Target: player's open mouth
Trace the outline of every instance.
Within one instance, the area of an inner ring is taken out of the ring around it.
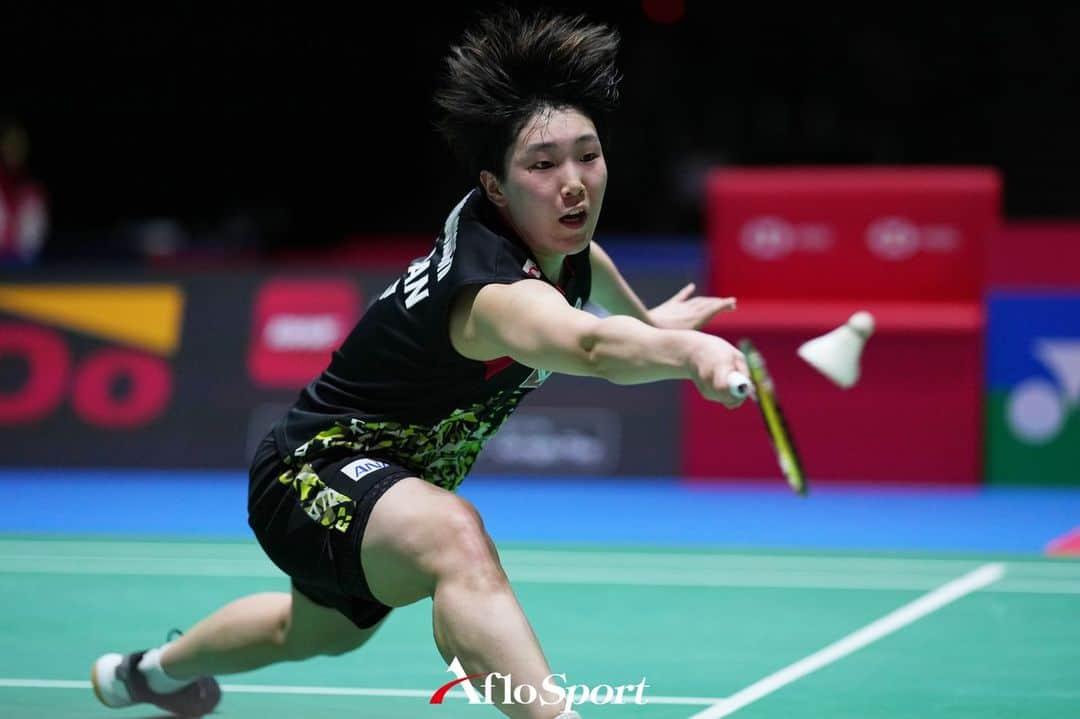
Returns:
[[[581,227],[585,224],[587,213],[583,208],[559,217],[559,222],[568,227],[576,229]]]

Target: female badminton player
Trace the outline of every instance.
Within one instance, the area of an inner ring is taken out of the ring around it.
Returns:
[[[477,183],[449,213],[429,255],[418,259],[372,304],[319,377],[309,384],[260,445],[250,469],[249,524],[268,557],[291,578],[291,592],[249,595],[227,604],[166,645],[141,651],[104,654],[92,666],[93,687],[99,699],[112,708],[147,702],[179,715],[200,716],[212,710],[222,694],[214,677],[282,662],[350,652],[366,643],[392,610],[431,597],[435,645],[449,663],[455,656],[469,675],[499,672],[538,689],[552,670],[514,594],[477,510],[454,493],[484,445],[522,400],[553,372],[602,378],[621,385],[690,378],[704,396],[732,408],[742,403],[726,383],[731,371],[748,372],[741,352],[719,337],[695,331],[717,313],[733,308],[734,300],[693,296],[690,286],[656,308],[646,309],[593,238],[609,178],[603,147],[607,118],[618,98],[617,31],[582,17],[500,10],[480,20],[449,52],[437,103],[442,112],[441,131]],[[536,719],[579,717],[552,703],[520,704],[500,695],[495,706],[510,717]],[[611,312],[603,317],[580,309],[589,298]]]

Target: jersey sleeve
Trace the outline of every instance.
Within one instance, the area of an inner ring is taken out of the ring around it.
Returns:
[[[443,280],[447,293],[452,294],[467,286],[495,283],[510,283],[540,275],[537,268],[534,276],[528,271],[535,266],[524,251],[519,248],[509,239],[493,231],[476,219],[462,218],[454,234],[447,233],[443,242],[444,260],[447,253],[453,254]]]

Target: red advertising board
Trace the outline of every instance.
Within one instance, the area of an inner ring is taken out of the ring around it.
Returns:
[[[1080,289],[1080,221],[1020,221],[1007,223],[993,238],[989,250],[987,285],[993,289]]]
[[[781,168],[773,169],[724,169],[713,171],[707,179],[707,235],[711,289],[724,295],[802,299],[829,299],[977,301],[981,297],[986,240],[997,228],[1001,184],[997,172],[987,168]]]
[[[734,341],[747,336],[761,348],[774,375],[811,479],[961,484],[978,483],[981,472],[983,297],[987,248],[1000,223],[1000,177],[993,168],[824,168],[719,169],[709,176],[707,190],[707,248],[711,294],[737,296],[740,310],[715,320],[708,330]],[[776,462],[756,410],[728,413],[689,392],[686,403],[684,473],[695,478],[780,477]],[[800,344],[839,326],[860,309],[874,314],[878,332],[870,339],[862,359],[862,378],[847,391],[833,385],[796,355]]]

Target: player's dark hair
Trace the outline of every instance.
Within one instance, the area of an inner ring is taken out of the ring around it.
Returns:
[[[490,171],[504,179],[506,152],[530,117],[539,110],[573,108],[592,119],[602,142],[606,135],[606,118],[618,103],[618,86],[621,76],[614,64],[620,40],[617,30],[591,21],[584,16],[566,16],[543,10],[527,16],[513,8],[503,7],[466,31],[459,44],[452,46],[445,60],[445,72],[434,100],[444,114],[437,127],[469,174],[477,183],[480,170]]]

